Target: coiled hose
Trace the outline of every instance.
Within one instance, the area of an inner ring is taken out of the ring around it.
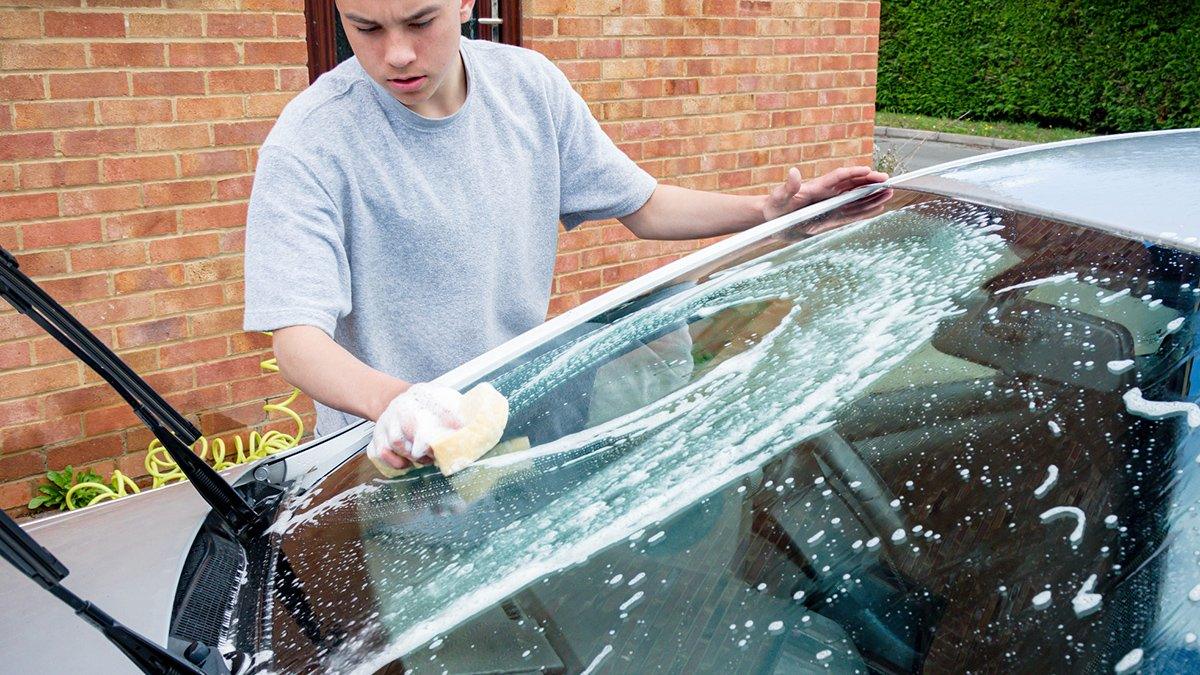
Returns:
[[[264,434],[252,430],[245,444],[240,436],[233,438],[234,454],[228,456],[225,440],[218,438],[211,441],[202,435],[191,448],[218,471],[266,457],[297,446],[304,432],[304,424],[299,414],[289,408],[301,394],[299,388],[293,388],[291,395],[280,403],[263,405],[264,411],[282,413],[296,424],[295,434],[289,434],[271,429]],[[69,511],[140,492],[140,488],[130,477],[118,470],[114,470],[108,483],[98,482],[83,482],[72,486],[65,495],[64,501]],[[152,479],[152,489],[170,483],[187,479],[157,438],[149,444],[144,466]],[[276,358],[270,358],[259,365],[266,372],[279,372]],[[85,503],[76,503],[75,498],[80,491],[96,491]]]

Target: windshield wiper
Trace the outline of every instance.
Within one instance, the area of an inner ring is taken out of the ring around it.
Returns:
[[[161,443],[182,472],[212,509],[213,514],[222,521],[244,542],[261,532],[266,520],[211,467],[191,451],[191,447],[201,435],[194,425],[169,404],[113,352],[21,271],[15,258],[0,246],[0,294],[18,311],[27,316],[94,370],[117,391]]]

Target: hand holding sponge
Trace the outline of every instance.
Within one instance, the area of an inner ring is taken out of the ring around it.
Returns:
[[[369,460],[387,477],[401,476],[417,464],[428,463],[429,454],[444,475],[448,476],[468,466],[496,445],[504,431],[508,417],[508,400],[488,383],[481,383],[463,395],[451,388],[420,382],[412,386],[393,400],[378,420],[367,452]]]

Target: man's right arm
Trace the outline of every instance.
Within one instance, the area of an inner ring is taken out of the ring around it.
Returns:
[[[322,330],[314,326],[298,325],[273,330],[273,346],[282,377],[313,399],[325,405],[356,416],[376,421],[395,397],[407,390],[411,384],[366,365],[337,343]]]

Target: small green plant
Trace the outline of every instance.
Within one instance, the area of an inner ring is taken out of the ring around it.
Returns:
[[[889,148],[885,151],[877,146],[874,151],[874,169],[888,174],[894,176],[908,172],[904,160],[896,148]]]
[[[66,494],[73,486],[81,483],[102,482],[102,478],[91,469],[76,471],[69,465],[60,471],[47,471],[47,482],[38,487],[39,494],[29,501],[28,506],[30,510],[41,508],[56,508],[60,510],[68,510]],[[99,493],[96,489],[79,489],[73,497],[75,501],[86,504]]]

